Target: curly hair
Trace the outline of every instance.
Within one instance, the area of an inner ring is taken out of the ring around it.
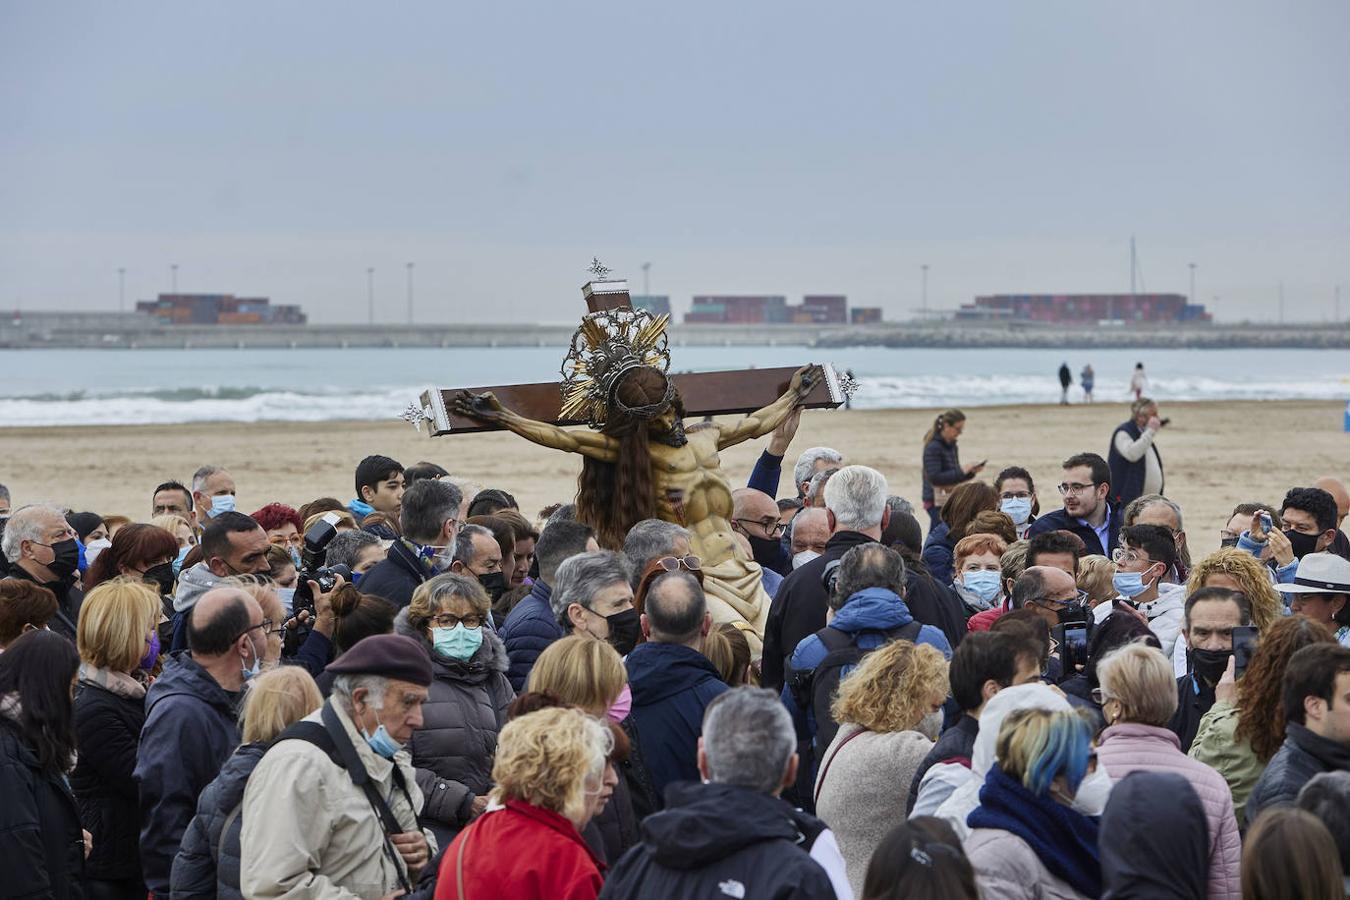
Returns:
[[[1117,594],[1114,587],[1113,579],[1115,572],[1115,564],[1105,556],[1094,554],[1083,557],[1080,561],[1080,568],[1076,586],[1088,593],[1088,602],[1093,605],[1097,603],[1114,599]]]
[[[831,709],[835,721],[857,724],[870,731],[885,733],[915,729],[930,709],[929,699],[948,694],[948,664],[942,653],[932,646],[897,640],[883,646],[870,653],[841,683]]]
[[[507,723],[500,732],[492,772],[493,788],[490,796],[499,803],[514,799],[561,814],[575,823],[584,820],[586,781],[601,774],[613,747],[614,738],[609,728],[597,719],[573,708],[546,708],[520,716]]]
[[[278,529],[289,523],[299,531],[303,529],[303,520],[297,510],[285,504],[278,502],[268,504],[249,515],[266,531],[270,531]]]
[[[1317,643],[1331,643],[1335,640],[1325,626],[1301,616],[1289,616],[1281,619],[1261,633],[1260,641],[1243,677],[1237,684],[1238,723],[1235,730],[1235,739],[1248,741],[1258,759],[1263,763],[1268,762],[1282,744],[1285,736],[1286,722],[1282,701],[1282,686],[1289,659],[1299,649]]]
[[[1235,548],[1223,548],[1205,557],[1192,569],[1187,580],[1186,593],[1190,595],[1205,587],[1207,579],[1216,574],[1225,575],[1232,579],[1250,603],[1252,624],[1263,633],[1282,618],[1283,602],[1271,583],[1266,567],[1255,557],[1249,553]]]

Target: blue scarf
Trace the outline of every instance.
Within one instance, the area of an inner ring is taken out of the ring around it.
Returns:
[[[1098,852],[1098,822],[1046,796],[1037,797],[994,764],[979,792],[980,805],[968,817],[967,824],[972,828],[988,828],[1010,832],[1025,841],[1048,870],[1087,896],[1098,897],[1102,892],[1101,873]]]

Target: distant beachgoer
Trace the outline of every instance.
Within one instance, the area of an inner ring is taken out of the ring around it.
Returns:
[[[1069,401],[1068,392],[1073,383],[1072,372],[1065,361],[1059,369],[1059,378],[1062,388],[1061,405],[1069,405]]]
[[[1130,389],[1134,394],[1136,402],[1141,398],[1148,384],[1148,380],[1144,370],[1144,366],[1142,362],[1136,364],[1130,383]]]
[[[1086,364],[1081,371],[1080,376],[1080,380],[1081,386],[1084,392],[1084,401],[1088,403],[1093,402],[1093,390],[1095,382],[1095,372],[1093,368],[1090,364]]]

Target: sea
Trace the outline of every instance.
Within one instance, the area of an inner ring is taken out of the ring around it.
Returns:
[[[565,349],[556,347],[456,349],[26,350],[0,353],[0,426],[56,426],[281,421],[394,420],[424,389],[557,380]],[[673,368],[678,371],[707,371],[829,362],[858,379],[854,408],[940,408],[1059,402],[1058,367],[1067,362],[1076,380],[1070,399],[1080,403],[1079,372],[1089,362],[1096,371],[1096,402],[1124,402],[1129,396],[1128,384],[1136,362],[1145,364],[1149,394],[1162,401],[1315,399],[1350,401],[1350,351],[1267,349],[1197,350],[1122,350],[812,348],[784,346],[672,347]]]

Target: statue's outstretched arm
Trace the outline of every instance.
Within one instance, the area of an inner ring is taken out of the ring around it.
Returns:
[[[491,392],[477,395],[461,392],[454,400],[453,407],[457,414],[480,421],[494,423],[539,445],[563,451],[577,453],[604,462],[613,462],[617,460],[618,442],[606,435],[582,429],[566,430],[552,424],[529,419],[505,408]]]
[[[719,450],[765,435],[774,430],[789,414],[816,386],[823,377],[823,371],[819,365],[809,365],[801,368],[795,373],[785,393],[772,404],[752,413],[733,425],[721,427],[718,442]]]

